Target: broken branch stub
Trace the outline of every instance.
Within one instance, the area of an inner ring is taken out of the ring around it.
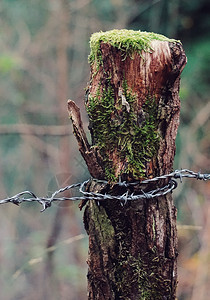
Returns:
[[[90,173],[94,178],[98,178],[99,179],[104,178],[104,174],[100,164],[99,163],[99,158],[98,158],[96,149],[90,146],[86,135],[84,130],[82,121],[81,119],[80,110],[77,106],[74,101],[70,100],[68,100],[68,109],[69,115],[72,121],[73,127],[73,131],[77,140],[79,148],[79,150],[85,161],[88,167],[88,169]]]

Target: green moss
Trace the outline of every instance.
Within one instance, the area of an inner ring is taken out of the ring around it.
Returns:
[[[95,230],[100,237],[100,241],[102,248],[104,244],[105,245],[110,247],[108,248],[113,248],[114,243],[115,239],[114,240],[115,233],[114,229],[110,220],[107,215],[105,210],[102,206],[98,206],[95,201],[91,204],[93,205],[92,211],[92,219],[94,222]]]
[[[156,153],[159,143],[159,138],[157,128],[157,106],[154,99],[148,97],[142,107],[142,109],[138,115],[136,111],[136,96],[129,90],[125,79],[123,82],[123,94],[129,107],[129,111],[125,104],[124,106],[121,98],[116,99],[116,103],[113,89],[109,79],[107,80],[107,84],[100,95],[100,86],[95,97],[89,96],[89,102],[87,107],[94,144],[97,145],[104,160],[105,164],[105,171],[107,179],[111,181],[115,181],[114,171],[112,163],[109,159],[114,150],[120,161],[127,162],[127,166],[124,167],[123,173],[130,174],[132,177],[137,178],[145,177],[145,168],[146,164]]]
[[[147,32],[128,30],[125,29],[121,30],[114,30],[103,32],[99,32],[92,34],[90,41],[90,45],[91,51],[89,56],[89,60],[90,64],[97,63],[98,68],[102,61],[100,46],[101,42],[108,43],[114,47],[122,51],[122,59],[127,59],[125,58],[129,55],[131,58],[134,52],[141,54],[142,51],[148,52],[152,51],[151,41],[154,40],[173,42],[180,42],[173,39],[170,39],[160,34],[156,34],[152,32]]]
[[[115,274],[116,278],[118,295],[119,299],[123,298],[129,299],[130,292],[130,288],[133,287],[138,295],[140,294],[142,300],[147,300],[154,299],[159,300],[163,299],[163,291],[165,292],[164,296],[170,297],[171,293],[170,285],[170,281],[166,280],[160,275],[162,272],[161,267],[164,262],[164,258],[161,259],[161,261],[155,259],[155,254],[151,256],[149,253],[147,253],[148,257],[143,261],[140,256],[136,258],[129,254],[125,259],[121,259],[121,263],[117,264],[116,270]],[[152,260],[154,263],[150,264]]]

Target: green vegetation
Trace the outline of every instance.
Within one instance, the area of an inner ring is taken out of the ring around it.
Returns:
[[[147,52],[152,51],[151,41],[154,40],[174,42],[179,42],[174,39],[170,39],[161,34],[157,34],[152,32],[146,32],[130,30],[122,29],[124,30],[115,30],[108,31],[104,32],[99,32],[92,34],[90,41],[90,45],[91,51],[89,56],[89,60],[90,64],[94,63],[96,61],[98,67],[101,63],[101,53],[100,46],[101,42],[109,43],[109,44],[125,53],[123,59],[125,59],[128,54],[131,58],[134,52],[141,54],[142,50],[143,51]]]
[[[0,54],[0,73],[8,73],[12,70],[17,66],[18,66],[18,62],[12,55],[4,54]]]
[[[113,248],[115,239],[114,238],[115,234],[114,229],[110,220],[107,215],[106,211],[102,206],[98,206],[94,201],[92,204],[92,211],[91,209],[92,214],[92,218],[94,222],[95,229],[97,233],[97,234],[100,238],[101,244],[101,246],[105,245],[105,247],[110,246],[108,247]]]
[[[117,265],[116,269],[117,287],[119,294],[123,295],[126,299],[130,299],[129,296],[130,292],[128,282],[133,286],[135,286],[136,290],[141,293],[141,300],[148,300],[153,299],[162,300],[162,294],[161,290],[164,289],[168,297],[170,297],[171,290],[170,289],[170,282],[164,279],[160,274],[159,270],[164,263],[164,258],[155,257],[155,253],[151,254],[147,253],[145,258],[141,259],[140,255],[136,258],[129,254],[125,258],[124,256],[118,265]]]
[[[142,107],[141,113],[137,116],[135,109],[136,97],[128,88],[126,81],[123,82],[123,94],[130,108],[128,111],[127,107],[122,103],[122,99],[118,98],[115,104],[114,92],[109,79],[107,81],[107,87],[103,88],[102,93],[99,93],[101,89],[99,85],[97,95],[94,97],[89,96],[89,102],[87,108],[90,120],[94,144],[99,147],[102,157],[105,158],[105,169],[107,178],[111,181],[115,181],[114,170],[109,168],[111,164],[108,157],[116,150],[119,160],[127,162],[127,166],[124,168],[123,173],[127,173],[136,178],[144,177],[145,167],[146,163],[155,155],[159,142],[159,138],[157,130],[157,106],[154,99],[148,97]]]

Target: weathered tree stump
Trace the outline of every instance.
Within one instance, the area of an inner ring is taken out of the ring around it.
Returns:
[[[98,182],[94,180],[89,184],[89,191],[112,194],[137,193],[142,189],[146,192],[167,183],[167,179],[161,182],[147,184],[146,186],[138,185],[129,189],[116,184],[120,178],[128,182],[139,181],[170,173],[172,169],[175,151],[175,140],[179,122],[180,102],[178,93],[179,89],[180,75],[186,63],[186,57],[180,42],[156,34],[129,30],[115,30],[93,34],[91,38],[91,52],[90,56],[91,74],[90,82],[86,91],[86,106],[90,121],[90,128],[92,139],[92,147],[88,142],[82,126],[79,110],[73,101],[68,101],[68,108],[79,145],[79,149],[85,160],[91,175],[95,178],[108,180],[109,184]],[[91,199],[86,206],[84,216],[84,225],[89,236],[88,279],[88,299],[175,299],[177,280],[177,246],[176,213],[171,194],[152,199],[129,201],[123,207],[119,200],[103,200],[99,205]]]

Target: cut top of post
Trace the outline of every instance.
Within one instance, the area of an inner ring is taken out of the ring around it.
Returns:
[[[157,34],[152,32],[148,32],[129,30],[125,29],[119,30],[114,29],[114,30],[103,32],[99,32],[92,34],[90,41],[90,45],[91,51],[89,56],[89,60],[90,64],[96,62],[99,67],[101,60],[101,55],[100,46],[101,42],[107,43],[125,53],[124,59],[128,55],[132,58],[133,53],[137,53],[141,55],[142,51],[147,52],[152,52],[153,50],[152,44],[151,42],[155,40],[158,41],[176,42],[181,43],[180,41],[174,39],[170,39],[161,34]]]

